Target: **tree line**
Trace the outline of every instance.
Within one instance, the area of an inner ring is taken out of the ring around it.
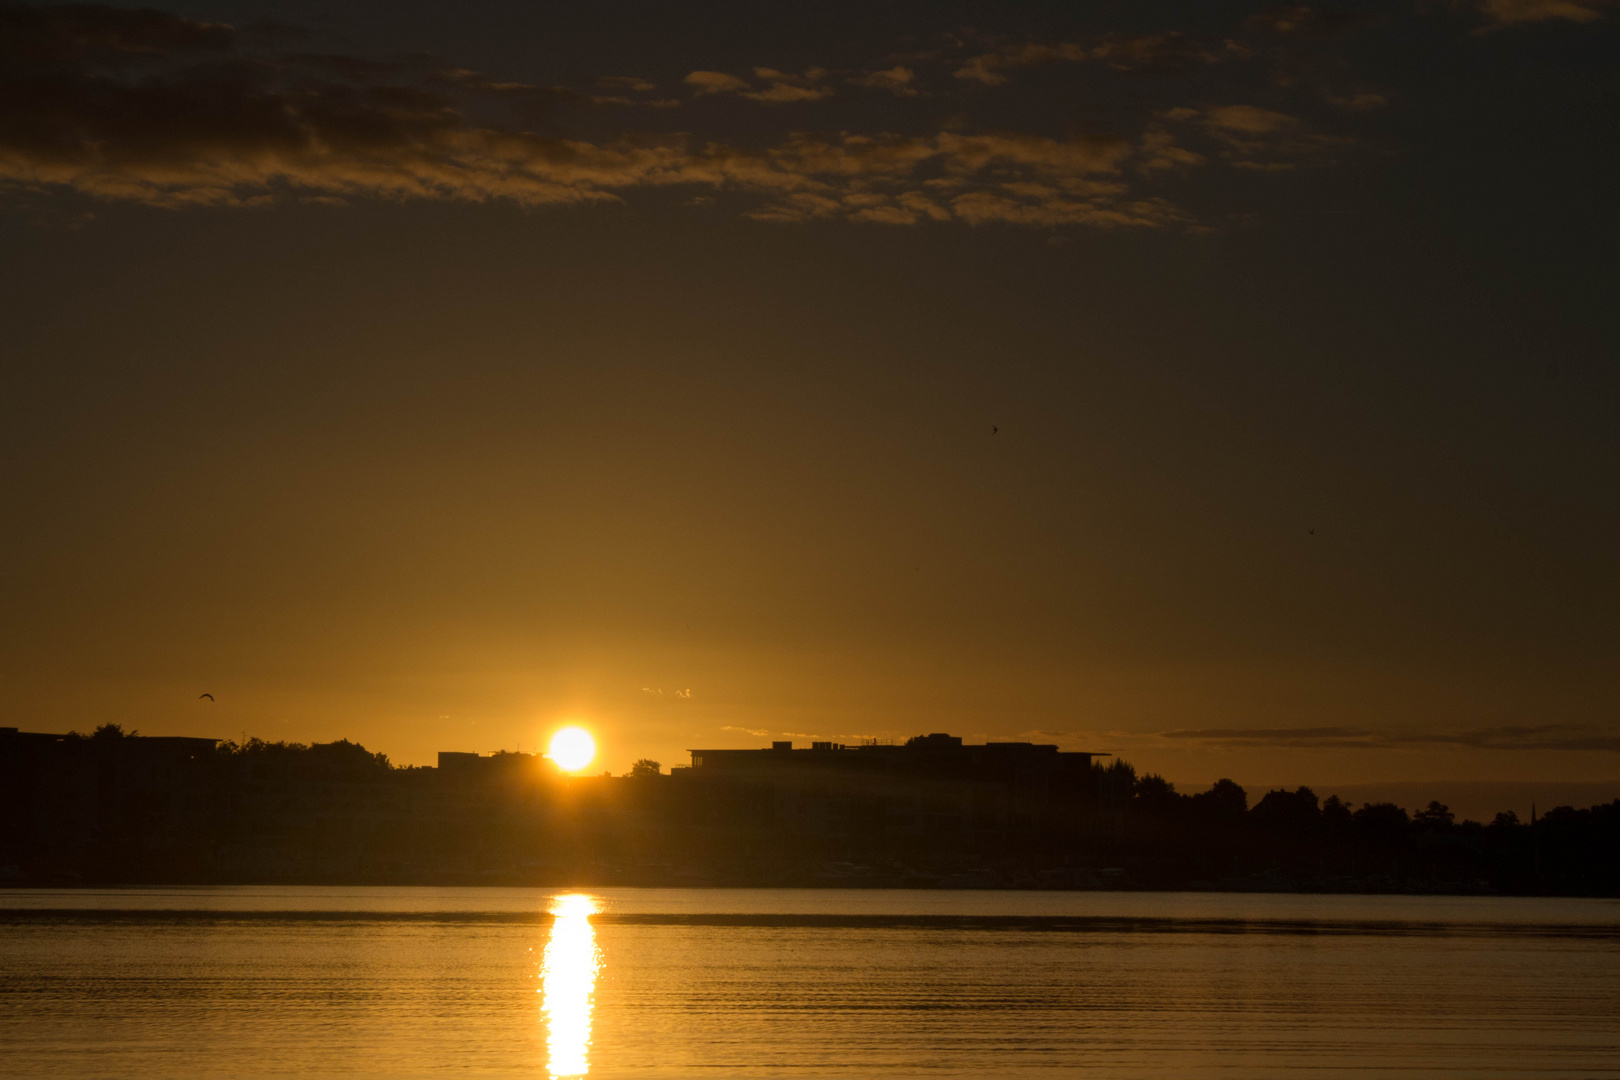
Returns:
[[[1435,800],[1412,812],[1389,801],[1352,806],[1333,794],[1322,800],[1310,787],[1266,791],[1251,807],[1247,791],[1227,778],[1204,791],[1185,795],[1157,774],[1136,775],[1129,765],[1118,761],[1110,767],[1128,783],[1130,794],[1117,851],[1146,885],[1239,880],[1330,889],[1334,887],[1620,896],[1620,800],[1584,809],[1560,805],[1527,822],[1511,810],[1497,813],[1490,822],[1457,821],[1449,807]]]
[[[1530,822],[1504,811],[1488,822],[1460,821],[1438,801],[1412,811],[1388,802],[1353,805],[1302,787],[1251,794],[1229,779],[1191,794],[1119,760],[1064,781],[1064,790],[1019,789],[1013,783],[856,775],[807,785],[706,779],[695,769],[674,777],[643,758],[625,776],[564,777],[532,754],[495,754],[443,769],[402,767],[350,740],[316,744],[143,738],[113,724],[83,735],[0,738],[0,877],[22,882],[125,881],[815,885],[1380,891],[1620,896],[1620,801],[1588,808],[1555,807]]]

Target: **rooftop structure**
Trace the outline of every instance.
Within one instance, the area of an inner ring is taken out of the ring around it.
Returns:
[[[791,742],[775,741],[769,749],[691,749],[691,768],[682,771],[690,778],[784,780],[793,777],[869,776],[873,779],[999,782],[1023,785],[1060,786],[1089,784],[1093,757],[1100,756],[1089,752],[1064,752],[1055,745],[1024,742],[991,742],[965,745],[962,739],[942,732],[913,737],[901,745],[873,740],[852,746],[828,741],[813,742],[808,749],[795,749]]]

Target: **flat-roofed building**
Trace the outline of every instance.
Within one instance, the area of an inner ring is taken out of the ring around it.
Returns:
[[[1011,783],[1021,785],[1086,787],[1091,784],[1094,752],[1062,751],[1055,745],[1024,742],[993,742],[966,745],[961,738],[943,733],[916,736],[899,745],[873,740],[852,745],[823,741],[812,742],[808,749],[796,749],[792,742],[777,741],[768,749],[691,749],[691,778],[821,776],[840,774],[874,778],[886,777]]]
[[[1044,859],[1067,847],[1096,812],[1100,773],[1090,752],[1061,751],[1056,745],[1025,742],[965,743],[960,737],[934,732],[897,744],[873,741],[852,745],[817,740],[804,749],[782,740],[758,749],[704,748],[691,750],[691,766],[672,771],[678,785],[691,793],[677,804],[691,808],[693,826],[759,858],[783,854],[801,861],[819,850],[824,858],[895,860],[916,865],[939,865],[961,860],[977,865],[1038,848]]]

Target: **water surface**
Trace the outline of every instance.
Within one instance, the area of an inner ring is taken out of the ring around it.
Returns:
[[[1211,894],[794,890],[284,888],[0,891],[0,1074],[20,1076],[870,1076],[1329,1076],[1614,1077],[1620,1060],[1620,903],[1584,900]]]

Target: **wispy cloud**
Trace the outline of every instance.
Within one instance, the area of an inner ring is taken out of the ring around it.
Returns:
[[[604,197],[604,187],[627,176],[655,174],[671,156],[666,148],[629,145],[599,146],[535,135],[516,125],[541,117],[570,94],[557,88],[497,79],[475,71],[414,61],[386,62],[326,54],[252,55],[242,51],[236,30],[156,12],[79,7],[0,10],[0,71],[10,104],[0,125],[0,184],[66,187],[97,197],[168,205],[248,205],[281,189],[319,196],[371,195],[475,199],[505,198],[529,204],[582,202]],[[474,107],[511,118],[503,127],[471,125],[464,117]]]
[[[1430,748],[1447,748],[1513,752],[1534,751],[1620,752],[1620,732],[1591,725],[1559,724],[1529,724],[1487,726],[1430,731],[1413,731],[1354,725],[1180,728],[1156,732],[1077,729],[1032,729],[1019,733],[1018,738],[1051,742],[1077,749],[1128,753],[1161,750],[1235,751],[1265,749],[1348,750],[1388,750]]]
[[[596,80],[597,85],[607,88],[614,88],[641,93],[649,93],[657,90],[657,84],[641,78],[632,76],[603,76]]]
[[[586,95],[422,60],[390,61],[314,53],[266,56],[247,53],[233,28],[158,13],[76,8],[0,11],[0,59],[16,105],[0,128],[0,184],[39,190],[67,188],[95,198],[167,205],[251,206],[286,198],[334,203],[353,198],[505,200],[529,206],[614,201],[631,189],[678,186],[747,193],[759,199],[747,216],[780,223],[832,218],[893,226],[952,221],[973,225],[1159,227],[1187,220],[1165,199],[1133,193],[1121,176],[1135,153],[1165,157],[1161,138],[1139,148],[1119,135],[1081,135],[1062,139],[1017,132],[982,133],[791,135],[778,145],[751,150],[682,135],[621,137],[601,142],[542,134],[525,124],[586,101]],[[813,67],[800,76],[758,67],[750,80],[720,72],[692,72],[684,81],[701,94],[735,93],[765,101],[805,100],[822,92],[828,72]],[[596,85],[639,95],[657,90],[651,82],[614,76]]]
[[[920,95],[915,86],[915,71],[911,68],[897,65],[891,68],[872,72],[845,80],[850,84],[866,88],[884,90],[901,97],[914,97]]]
[[[1375,13],[1327,9],[1300,4],[1284,4],[1250,15],[1244,22],[1244,29],[1250,33],[1311,37],[1323,37],[1341,34],[1367,25],[1379,18]]]
[[[970,57],[953,72],[955,78],[991,86],[1004,84],[1010,80],[1009,72],[1017,69],[1060,63],[1099,63],[1117,71],[1136,71],[1162,73],[1186,71],[1221,60],[1224,50],[1202,44],[1185,35],[1173,32],[1162,34],[1106,34],[1089,43],[1069,42],[1048,43],[1032,42],[1008,45]]]
[[[969,58],[953,73],[955,78],[993,86],[1009,82],[1008,70],[1063,61],[1079,62],[1088,58],[1087,50],[1078,44],[1068,43],[1048,44],[1029,43],[1016,46],[1007,46]]]
[[[1447,747],[1507,751],[1552,750],[1620,752],[1620,734],[1581,725],[1546,724],[1542,725],[1509,725],[1436,732],[1411,732],[1359,727],[1235,728],[1179,729],[1157,733],[1156,738],[1164,742],[1227,749],[1274,747],[1344,749],[1382,749],[1416,747]]]
[[[1386,94],[1372,91],[1351,91],[1342,93],[1329,92],[1325,97],[1330,103],[1347,111],[1358,112],[1381,109],[1389,105],[1389,98]]]
[[[993,223],[1034,226],[1159,227],[1188,220],[1182,212],[1165,200],[1131,197],[1128,186],[1116,178],[1136,149],[1118,136],[1085,136],[1061,140],[1018,133],[970,134],[943,132],[927,137],[843,136],[833,140],[799,135],[770,157],[783,174],[812,180],[815,184],[788,193],[749,214],[759,220],[796,221],[838,217],[881,224],[906,225],[954,219],[976,226]]]
[[[1386,106],[1389,97],[1337,74],[1287,98],[1286,81],[1255,73],[1251,98],[1232,93],[1231,79],[1253,49],[1176,34],[1099,34],[1077,41],[999,43],[956,39],[941,48],[839,73],[813,65],[797,73],[761,66],[738,72],[694,69],[679,80],[685,105],[719,97],[742,98],[769,107],[758,122],[732,124],[732,109],[683,108],[679,115],[720,126],[712,131],[627,131],[628,123],[650,124],[681,101],[640,75],[608,75],[570,87],[518,81],[427,58],[385,59],[316,50],[309,34],[253,34],[157,11],[85,6],[0,9],[0,80],[9,106],[0,120],[0,192],[60,193],[161,206],[259,206],[287,200],[336,206],[356,199],[499,201],[531,206],[609,203],[649,189],[685,188],[677,204],[703,207],[725,198],[745,217],[778,224],[833,220],[900,227],[947,223],[978,227],[1200,229],[1177,192],[1212,163],[1263,174],[1331,164],[1353,142],[1330,128],[1337,119]],[[1155,86],[1156,105],[1137,92],[1096,130],[1067,133],[975,128],[970,112],[942,120],[907,103],[917,98],[920,69],[956,75],[940,95],[963,97],[964,84],[998,85],[1023,68],[1078,63],[1100,72],[1213,73],[1193,91],[1183,79]],[[834,115],[838,102],[803,110],[852,86],[895,95],[896,130],[814,129],[804,117]],[[1357,21],[1287,4],[1251,19],[1238,33],[1251,41],[1330,36]],[[1481,0],[1475,5],[1499,21],[1591,18],[1608,0]]]
[[[753,68],[754,82],[732,74],[714,71],[692,71],[682,81],[695,89],[696,96],[731,94],[765,104],[779,104],[817,101],[833,96],[833,90],[822,84],[828,73],[822,68],[811,68],[802,75],[795,75],[764,67]]]
[[[604,76],[595,80],[596,87],[607,92],[588,95],[592,103],[602,105],[641,106],[657,108],[674,108],[680,106],[680,100],[672,98],[648,96],[658,93],[657,84],[643,78],[631,76]]]
[[[1614,4],[1615,0],[1457,0],[1456,6],[1475,9],[1486,19],[1488,28],[1498,28],[1520,24],[1559,21],[1590,23],[1601,19]]]
[[[1289,171],[1303,164],[1322,164],[1330,159],[1331,152],[1350,144],[1348,137],[1324,135],[1299,117],[1251,104],[1230,104],[1166,110],[1158,115],[1164,125],[1193,124],[1216,145],[1222,157],[1238,168],[1265,171]],[[1162,144],[1151,142],[1158,152],[1150,165],[1190,164],[1183,153],[1177,153],[1168,139]],[[1165,139],[1163,126],[1149,130],[1156,139]]]
[[[692,87],[698,96],[721,93],[746,91],[751,86],[746,80],[727,73],[703,70],[695,70],[685,76],[683,82],[688,86]]]

